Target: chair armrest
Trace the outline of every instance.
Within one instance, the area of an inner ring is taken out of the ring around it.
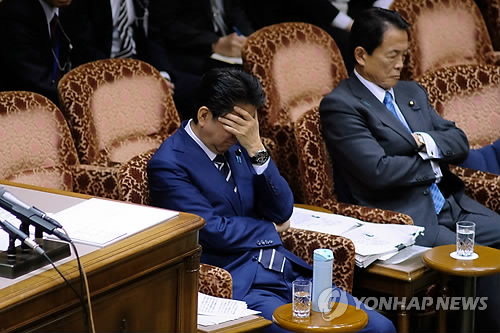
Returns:
[[[464,182],[465,186],[465,193],[475,200],[494,211],[500,214],[500,198],[498,194],[500,191],[500,175],[490,173],[457,166],[450,166],[450,170]]]
[[[72,170],[74,182],[73,189],[74,192],[113,199],[119,200],[118,181],[118,174],[119,168],[113,167],[80,164],[72,166]]]
[[[330,249],[334,252],[333,273],[333,283],[337,286],[349,292],[352,292],[355,262],[355,250],[353,242],[345,237],[295,228],[290,228],[281,234],[281,238],[284,246],[290,251],[301,258],[309,264],[313,265],[313,250],[320,248],[325,248]]]
[[[405,224],[410,225],[414,225],[412,218],[405,214],[392,211],[375,208],[337,202],[331,198],[324,201],[318,205],[332,211],[332,213],[356,218],[363,221],[377,223]]]
[[[200,264],[199,277],[199,286],[198,291],[205,294],[212,296],[231,299],[232,297],[232,278],[229,272],[222,268],[206,264]]]

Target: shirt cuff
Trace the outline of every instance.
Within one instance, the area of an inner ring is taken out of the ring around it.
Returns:
[[[267,169],[270,159],[269,157],[268,160],[262,165],[256,165],[252,164],[252,165],[254,169],[258,176],[259,175],[261,174]]]
[[[443,156],[440,150],[437,146],[434,140],[428,133],[422,132],[415,132],[416,134],[420,134],[425,142],[425,146],[426,150],[423,152],[419,152],[419,154],[424,160],[431,159],[438,159],[443,157]]]
[[[373,7],[378,7],[386,9],[390,9],[389,8],[392,4],[394,0],[377,0],[373,3]]]
[[[339,12],[337,16],[335,17],[331,23],[332,26],[345,30],[352,24],[353,20],[349,16],[342,12]]]

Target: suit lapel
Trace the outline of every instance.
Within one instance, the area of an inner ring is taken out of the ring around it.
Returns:
[[[181,151],[186,154],[188,160],[193,162],[191,165],[196,166],[197,170],[195,171],[203,175],[203,179],[212,180],[216,180],[213,184],[217,191],[215,192],[221,193],[227,198],[236,213],[241,213],[241,202],[238,193],[235,193],[231,185],[225,181],[224,176],[216,167],[199,145],[190,137],[184,129],[185,123],[183,123],[179,129],[182,135],[182,142],[174,147],[174,149]],[[231,171],[235,181],[236,185],[238,185],[237,168],[234,164],[230,162]],[[234,156],[235,148],[231,147],[233,153],[229,155]]]
[[[402,122],[394,116],[386,107],[383,103],[382,103],[361,83],[357,77],[353,74],[349,79],[349,83],[353,95],[360,99],[361,103],[370,109],[373,114],[384,124],[396,132],[411,144],[415,141]],[[406,119],[407,110],[401,109],[398,97],[400,91],[395,88],[396,102],[404,116]],[[407,123],[411,126],[407,118]]]
[[[420,106],[416,103],[415,98],[413,98],[403,89],[398,88],[398,84],[394,89],[396,102],[400,110],[404,116],[412,132],[419,131],[422,124],[420,113]]]

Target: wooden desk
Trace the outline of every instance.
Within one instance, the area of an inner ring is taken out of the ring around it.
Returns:
[[[464,296],[475,298],[476,294],[476,281],[478,276],[485,276],[500,273],[500,250],[479,245],[474,245],[474,252],[480,256],[476,259],[472,260],[456,260],[449,255],[456,250],[456,244],[440,246],[433,248],[425,253],[423,258],[426,264],[432,268],[446,274],[460,276],[464,277]],[[461,326],[461,332],[467,333],[474,332],[475,311],[470,309],[463,311]]]
[[[431,285],[439,282],[439,273],[425,266],[420,255],[397,265],[392,265],[379,263],[375,263],[364,269],[360,269],[356,271],[354,285],[356,289],[360,288],[366,290],[389,295],[394,297],[398,297],[398,301],[406,297],[406,301],[409,302],[411,298]],[[401,333],[405,333],[409,332],[410,326],[410,312],[406,309],[408,304],[399,303],[397,313],[397,331]],[[440,327],[446,327],[443,314],[440,318]],[[357,295],[361,297],[367,295]]]
[[[347,309],[342,315],[331,320],[325,320],[322,313],[318,312],[312,311],[310,317],[301,319],[294,318],[292,313],[293,311],[291,303],[280,306],[273,312],[273,320],[276,324],[285,329],[296,332],[304,333],[321,332],[325,333],[342,332],[357,332],[366,326],[368,322],[368,315],[366,312],[351,305],[347,305]],[[332,309],[332,312],[335,308],[335,304]]]
[[[201,249],[198,243],[198,231],[204,226],[204,221],[196,215],[180,213],[179,217],[164,222],[137,234],[101,249],[95,249],[82,257],[81,261],[87,272],[92,302],[96,332],[197,332],[197,298],[199,262]],[[83,318],[79,301],[53,268],[45,271],[14,283],[0,289],[0,332],[84,332]],[[71,193],[48,190],[32,186],[21,186],[20,188],[6,188],[24,201],[48,212],[58,212],[54,205],[60,202],[64,206],[73,200],[73,204],[90,197]],[[76,259],[57,265],[76,290],[80,291],[79,276]]]

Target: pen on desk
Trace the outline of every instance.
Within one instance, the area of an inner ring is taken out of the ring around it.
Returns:
[[[235,26],[232,27],[234,32],[239,36],[243,36],[243,35],[239,29]]]

